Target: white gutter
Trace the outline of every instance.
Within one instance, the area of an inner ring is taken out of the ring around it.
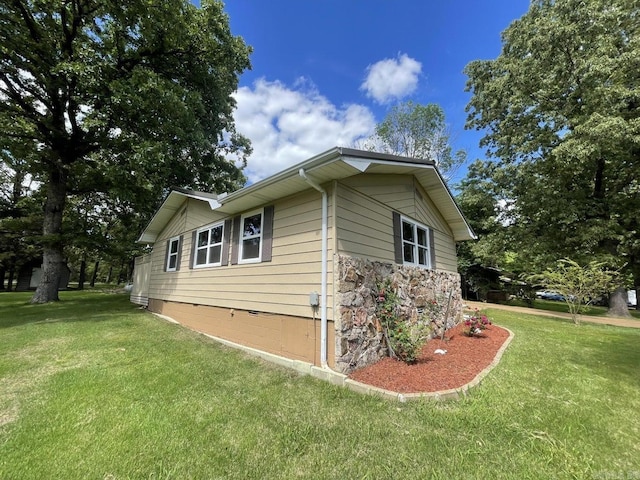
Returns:
[[[304,179],[311,186],[322,194],[322,227],[321,250],[322,265],[321,269],[322,273],[321,288],[321,344],[320,361],[323,368],[327,368],[327,335],[328,331],[327,316],[327,280],[328,270],[327,266],[328,252],[328,204],[327,191],[307,176],[304,169],[300,168],[298,173],[300,177]]]

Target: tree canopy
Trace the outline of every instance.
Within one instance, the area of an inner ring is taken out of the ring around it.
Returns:
[[[450,142],[450,135],[445,120],[445,114],[441,107],[436,104],[421,105],[410,101],[393,105],[383,121],[376,126],[375,133],[366,143],[364,148],[370,150],[397,155],[434,161],[445,176],[450,177],[455,171],[466,159],[466,152],[462,150],[453,152]]]
[[[508,205],[503,211],[511,236],[510,248],[526,252],[542,268],[565,256],[584,262],[597,259],[615,268],[624,265],[634,276],[636,285],[640,285],[640,228],[637,213],[640,209],[640,185],[637,178],[640,165],[640,9],[636,0],[540,0],[532,2],[528,12],[504,31],[502,52],[495,60],[476,60],[466,67],[467,89],[473,94],[468,106],[467,127],[484,130],[483,143],[492,159],[490,179]]]
[[[249,67],[249,48],[240,37],[232,36],[221,1],[205,0],[199,8],[185,0],[146,1],[140,0],[37,0],[9,0],[0,4],[0,149],[26,162],[26,171],[41,183],[45,195],[43,231],[44,265],[43,280],[32,300],[37,301],[57,300],[57,281],[63,257],[62,219],[67,197],[105,191],[112,199],[140,214],[150,214],[169,185],[229,192],[245,183],[241,170],[251,149],[248,140],[236,132],[232,115],[235,103],[231,95],[237,88],[239,74]]]

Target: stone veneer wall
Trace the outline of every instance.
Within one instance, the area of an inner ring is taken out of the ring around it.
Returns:
[[[379,285],[385,278],[390,278],[394,290],[398,293],[402,315],[408,318],[417,319],[423,309],[430,301],[447,302],[452,291],[448,320],[448,328],[462,320],[462,300],[459,274],[373,261],[337,254],[335,261],[336,308],[337,312],[335,324],[336,354],[336,362],[335,369],[343,373],[348,373],[356,369],[372,364],[388,354],[379,322],[376,317],[376,301]]]

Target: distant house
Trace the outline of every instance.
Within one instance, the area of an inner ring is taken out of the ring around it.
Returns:
[[[15,291],[22,291],[35,290],[40,282],[42,275],[42,265],[43,261],[42,257],[39,257],[24,263],[20,268],[18,272],[17,281]],[[58,286],[58,290],[65,290],[68,286],[70,278],[71,272],[68,266],[64,263],[62,270]]]
[[[137,259],[131,300],[203,332],[270,353],[346,372],[380,359],[384,350],[382,335],[374,315],[376,287],[382,278],[391,276],[409,313],[414,315],[431,300],[451,296],[451,315],[459,321],[462,308],[455,242],[475,237],[433,162],[344,148],[334,148],[234,193],[217,195],[179,189],[172,190],[138,240],[154,246],[151,254]]]

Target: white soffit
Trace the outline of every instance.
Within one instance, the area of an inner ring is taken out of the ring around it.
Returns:
[[[476,238],[440,175],[432,162],[427,162],[388,155],[350,149],[334,148],[247,187],[228,194],[215,195],[185,190],[179,191],[173,190],[151,220],[138,241],[142,243],[154,243],[164,227],[183,204],[186,197],[207,202],[212,210],[230,215],[234,215],[309,189],[309,185],[298,173],[301,168],[319,184],[342,179],[365,172],[376,174],[399,174],[414,175],[432,199],[453,231],[455,240],[464,240]]]
[[[216,200],[215,195],[197,192],[172,190],[167,197],[161,206],[154,215],[147,226],[136,243],[152,244],[156,241],[158,236],[166,225],[181,207],[187,198],[193,198],[208,203],[212,210],[216,209],[221,204]]]

